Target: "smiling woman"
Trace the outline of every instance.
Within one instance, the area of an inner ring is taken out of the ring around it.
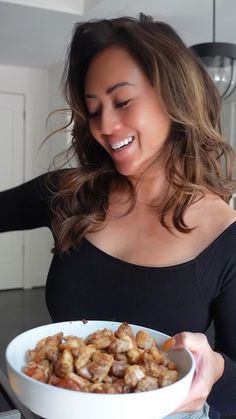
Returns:
[[[78,23],[75,27],[68,52],[63,79],[65,95],[71,112],[72,136],[71,148],[78,163],[74,168],[56,170],[0,195],[0,231],[48,226],[54,237],[54,254],[46,284],[46,301],[53,321],[90,319],[126,322],[160,330],[169,335],[174,335],[174,350],[185,346],[192,352],[196,362],[196,370],[188,396],[174,414],[174,418],[207,418],[209,405],[221,413],[236,414],[236,335],[235,331],[236,317],[236,212],[228,205],[236,183],[232,177],[232,164],[236,156],[221,134],[220,123],[221,102],[217,90],[198,58],[186,46],[170,26],[141,15],[140,20],[127,17]],[[212,349],[207,338],[207,330],[213,321],[215,326],[215,341]]]

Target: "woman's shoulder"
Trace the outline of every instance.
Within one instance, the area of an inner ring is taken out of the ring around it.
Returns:
[[[194,228],[196,236],[201,240],[202,246],[204,248],[211,243],[225,232],[231,225],[235,225],[236,229],[236,213],[235,209],[224,201],[219,197],[213,194],[207,194],[201,199],[192,205],[186,212],[185,217],[185,221],[188,226]]]
[[[235,221],[236,221],[236,211],[233,207],[218,196],[214,194],[208,193],[201,199],[192,204],[186,212],[186,219],[187,223],[208,224],[212,226],[223,225],[221,226],[227,225]]]

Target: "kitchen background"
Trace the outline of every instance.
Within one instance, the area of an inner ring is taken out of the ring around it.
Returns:
[[[64,113],[52,118],[46,126],[47,115],[52,111],[65,106],[60,87],[60,81],[66,49],[75,22],[95,18],[117,17],[123,15],[137,16],[140,11],[172,25],[178,32],[189,46],[195,44],[212,41],[213,5],[212,0],[49,0],[9,0],[0,2],[0,180],[0,190],[22,183],[46,171],[53,157],[68,146],[71,137],[68,132],[57,134],[50,139],[40,148],[41,143],[48,133],[64,124],[68,118]],[[52,241],[50,232],[45,228],[33,231],[1,234],[0,241],[0,366],[4,368],[4,354],[5,346],[12,337],[24,330],[50,321],[44,301],[44,286],[51,258]],[[216,0],[216,41],[236,43],[236,0]],[[222,113],[223,129],[229,142],[236,148],[236,91],[224,104]]]

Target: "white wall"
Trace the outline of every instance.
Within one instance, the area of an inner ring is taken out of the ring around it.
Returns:
[[[60,111],[55,113],[49,118],[47,128],[47,132],[50,133],[66,125],[67,121],[67,115],[65,111],[63,111],[67,106],[62,92],[61,81],[63,70],[63,63],[59,63],[50,67],[49,72],[49,112]],[[67,145],[67,133],[65,130],[54,134],[49,138],[48,142],[50,143],[51,151],[51,156],[55,156],[62,152],[66,149]],[[59,164],[63,161],[61,159],[56,162]]]
[[[46,134],[46,120],[49,108],[49,76],[48,71],[39,69],[33,69],[20,67],[0,66],[0,91],[8,93],[22,93],[25,97],[25,108],[26,112],[25,129],[25,152],[24,179],[28,180],[46,171],[47,171],[51,152],[49,144],[46,144],[40,151],[39,148]],[[32,231],[25,232],[25,258],[24,287],[27,288],[44,284],[51,258],[50,250],[52,241],[51,234],[48,229],[43,228]]]

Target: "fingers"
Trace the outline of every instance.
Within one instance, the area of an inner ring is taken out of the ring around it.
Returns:
[[[181,332],[183,333],[176,334],[172,339],[171,343],[173,344],[171,349],[175,350],[176,349],[186,348],[190,350],[194,357],[195,361],[195,371],[190,390],[186,398],[178,408],[177,412],[189,411],[193,411],[201,409],[209,394],[214,383],[222,376],[224,368],[224,360],[221,354],[214,352],[210,346],[205,335],[201,333]],[[171,344],[167,342],[167,346]]]
[[[201,348],[205,346],[209,346],[208,340],[204,334],[200,333],[183,332],[178,334],[177,334],[172,338],[174,342],[173,346],[172,344],[172,349],[179,349],[185,347],[187,347],[190,351],[194,353],[199,351],[199,348]]]

